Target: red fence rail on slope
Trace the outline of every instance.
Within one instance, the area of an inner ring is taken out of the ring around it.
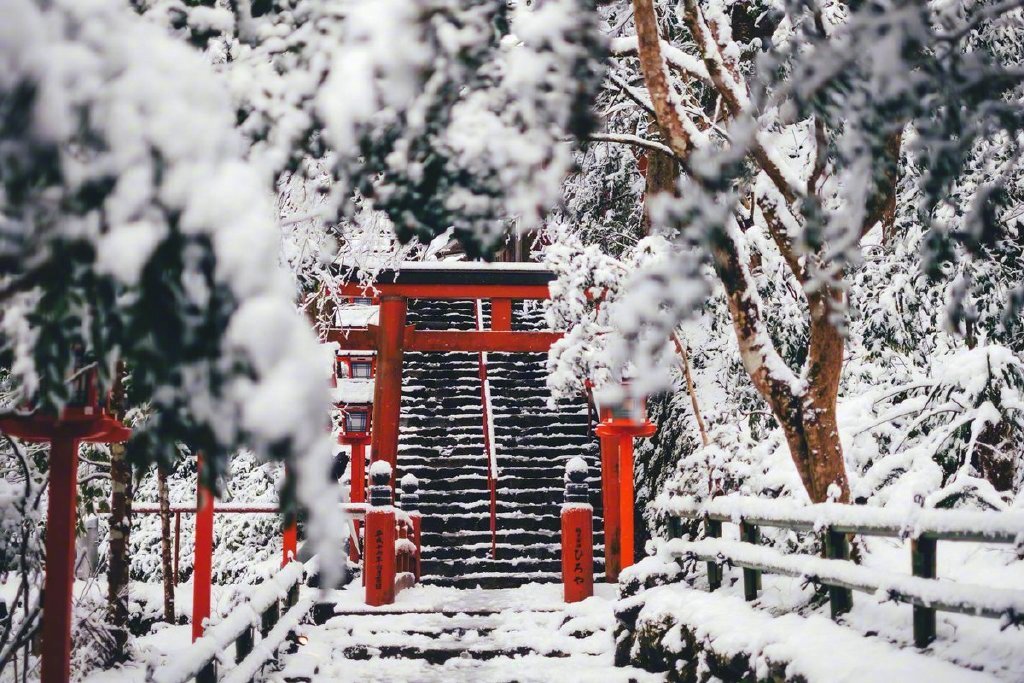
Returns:
[[[490,386],[487,371],[487,352],[480,352],[478,357],[479,375],[481,386],[481,399],[483,422],[483,430],[485,453],[488,463],[487,477],[489,493],[491,545],[492,558],[497,559],[496,544],[497,512],[496,505],[496,489],[498,474],[493,419],[491,412],[491,401]],[[478,331],[484,331],[482,301],[478,298],[475,302],[476,325]]]

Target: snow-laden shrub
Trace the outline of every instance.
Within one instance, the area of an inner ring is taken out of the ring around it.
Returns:
[[[278,568],[281,555],[282,534],[281,517],[276,514],[223,513],[215,516],[214,529],[213,581],[218,584],[238,583],[251,584],[259,583]],[[224,484],[224,503],[275,506],[282,475],[280,466],[260,462],[250,453],[242,452],[231,459],[229,476]],[[133,515],[131,538],[131,577],[134,582],[159,583],[162,579],[161,550],[161,522],[158,514]],[[168,477],[169,498],[172,505],[194,506],[196,498],[196,471],[194,458],[187,458]],[[179,577],[181,581],[189,581],[193,570],[195,515],[182,514],[181,526]],[[157,504],[157,478],[154,470],[149,470],[141,480],[136,488],[135,503]]]
[[[121,360],[130,370],[129,401],[148,405],[148,419],[136,424],[128,452],[137,464],[175,461],[179,442],[204,453],[208,475],[224,472],[229,454],[246,445],[267,458],[291,461],[299,478],[298,498],[314,511],[316,534],[327,538],[341,528],[324,479],[330,465],[330,443],[323,429],[329,402],[313,334],[294,308],[294,292],[279,265],[279,237],[271,199],[272,179],[245,160],[245,140],[236,129],[236,111],[225,83],[196,51],[115,0],[34,2],[15,0],[6,7],[0,33],[0,279],[4,300],[0,360],[18,379],[25,397],[45,408],[60,407],[69,395],[66,381],[80,351],[95,364],[108,387]]]
[[[877,494],[883,503],[895,500],[909,501],[921,496],[928,506],[948,507],[972,502],[987,507],[1003,508],[1020,486],[1022,474],[1020,442],[1024,431],[1024,362],[1007,347],[990,345],[938,354],[924,371],[896,387],[877,390],[866,414],[860,419],[873,420],[855,431],[854,437],[869,433],[879,455],[860,464],[860,495],[870,498]]]

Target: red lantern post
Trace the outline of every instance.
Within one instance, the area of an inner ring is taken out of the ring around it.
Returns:
[[[350,503],[366,503],[366,448],[370,444],[372,425],[372,413],[369,407],[361,407],[353,408],[346,405],[343,409],[341,432],[338,439],[340,444],[347,445],[351,447],[350,472]],[[350,558],[354,561],[358,561],[357,543],[353,542],[350,545]],[[361,524],[358,520],[354,524],[356,536],[360,533]]]
[[[621,562],[621,569],[633,565],[635,552],[634,517],[635,500],[634,494],[633,438],[651,437],[657,429],[646,417],[645,397],[631,395],[629,385],[624,385],[619,399],[612,402],[602,414],[606,417],[595,431],[600,438],[618,441],[618,511],[621,530],[617,551]],[[609,580],[617,580],[618,572],[613,578],[609,570]],[[606,546],[614,541],[606,537]],[[609,553],[606,549],[607,554],[615,555],[615,549]]]
[[[75,549],[75,518],[77,498],[78,447],[82,443],[116,443],[126,441],[132,432],[108,414],[100,403],[95,370],[77,370],[73,378],[73,396],[59,416],[37,413],[0,418],[0,431],[26,441],[51,443],[49,496],[47,515],[46,552],[42,624],[43,652],[41,674],[41,683],[64,683],[70,678],[71,613]]]

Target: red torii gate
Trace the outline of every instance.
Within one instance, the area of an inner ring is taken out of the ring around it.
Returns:
[[[42,632],[41,683],[61,683],[70,679],[70,665],[76,509],[77,493],[78,451],[81,443],[117,443],[127,441],[132,431],[106,412],[105,402],[100,400],[96,372],[87,366],[78,368],[72,379],[72,397],[59,415],[34,412],[0,418],[0,432],[31,442],[50,442],[45,574],[42,602]]]
[[[330,330],[324,341],[335,342],[344,351],[372,350],[377,352],[371,439],[372,459],[389,462],[394,477],[397,465],[403,357],[405,351],[430,352],[545,352],[564,335],[560,332],[512,331],[511,324],[513,301],[550,299],[549,285],[555,278],[554,272],[534,264],[488,264],[455,262],[451,263],[407,263],[398,270],[381,271],[371,288],[380,301],[378,325],[356,330]],[[623,541],[632,544],[633,518],[632,481],[620,483],[620,464],[629,459],[621,474],[632,476],[632,438],[613,430],[601,430],[602,480],[605,538],[605,568],[607,581],[616,581],[622,568],[633,564],[633,548],[625,548]],[[408,299],[439,300],[489,300],[491,304],[491,329],[476,331],[425,331],[406,324]],[[370,288],[351,283],[342,287],[339,294],[364,298]]]

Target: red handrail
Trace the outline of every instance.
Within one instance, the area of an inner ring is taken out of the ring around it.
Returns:
[[[478,356],[479,376],[480,380],[484,443],[488,464],[488,485],[490,501],[490,522],[492,558],[497,559],[496,542],[496,483],[498,476],[495,448],[493,436],[493,423],[490,411],[490,388],[487,373],[487,352],[480,352]],[[476,326],[479,331],[484,330],[483,319],[482,302],[478,298],[475,302]]]

